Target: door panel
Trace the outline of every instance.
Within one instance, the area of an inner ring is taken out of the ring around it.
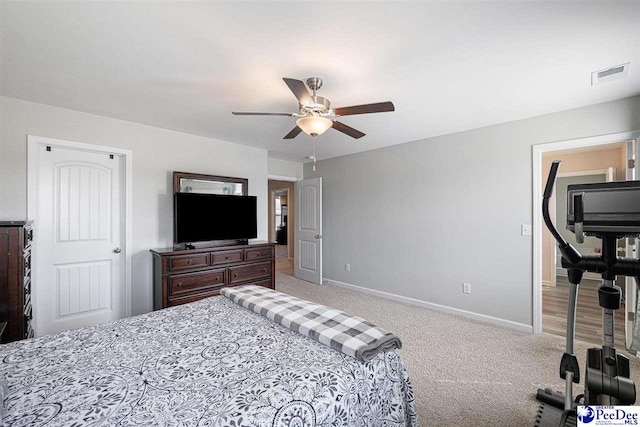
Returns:
[[[317,262],[316,264],[318,246],[317,242],[313,241],[300,241],[300,257],[299,268],[306,271],[315,272],[317,269]]]
[[[57,201],[57,212],[59,216],[56,222],[58,242],[86,240],[105,240],[109,238],[111,231],[112,212],[110,201],[112,175],[109,169],[93,165],[71,164],[56,165]]]
[[[56,265],[57,295],[57,309],[56,318],[68,317],[98,310],[111,310],[112,279],[111,275],[112,267],[110,261],[104,261],[79,264]]]
[[[38,148],[38,201],[36,219],[39,234],[38,245],[37,281],[34,285],[34,309],[38,336],[118,319],[124,316],[123,292],[124,280],[122,272],[124,253],[120,251],[123,241],[121,234],[121,209],[124,205],[121,176],[123,160],[121,156],[53,146],[49,150],[44,145]]]
[[[294,258],[295,262],[294,275],[298,278],[318,284],[322,284],[322,178],[315,178],[296,182],[295,187],[296,195],[295,224],[295,235],[296,247],[298,252]]]

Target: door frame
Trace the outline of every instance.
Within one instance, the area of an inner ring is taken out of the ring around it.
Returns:
[[[540,205],[542,198],[542,180],[543,176],[542,165],[542,155],[547,152],[565,150],[575,148],[590,147],[632,140],[640,138],[640,130],[575,139],[538,144],[532,146],[532,166],[533,174],[532,191],[533,229],[533,284],[532,288],[533,298],[533,333],[542,333],[542,229],[543,225]]]
[[[132,180],[133,157],[132,150],[69,141],[32,135],[27,135],[27,218],[34,221],[34,247],[37,248],[39,235],[37,218],[38,182],[38,158],[39,146],[49,146],[98,153],[111,154],[123,157],[125,166],[121,172],[122,186],[124,193],[124,204],[121,208],[125,218],[123,230],[123,242],[122,249],[124,253],[123,260],[124,264],[122,269],[123,279],[123,292],[122,309],[123,317],[131,317],[132,281]],[[37,289],[38,284],[37,269],[33,269],[32,274],[32,285]],[[37,250],[32,253],[34,265],[37,265]],[[37,334],[39,318],[34,315],[35,329]],[[35,300],[37,304],[37,291]]]

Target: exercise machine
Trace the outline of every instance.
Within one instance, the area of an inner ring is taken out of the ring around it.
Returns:
[[[640,277],[640,259],[617,257],[618,239],[640,236],[640,181],[633,181],[569,185],[567,191],[567,229],[573,232],[578,243],[583,243],[585,236],[594,236],[602,241],[601,255],[583,255],[562,237],[554,225],[549,214],[549,201],[553,192],[560,161],[553,161],[542,200],[542,213],[546,225],[556,241],[562,257],[562,267],[567,270],[570,287],[569,291],[566,336],[566,348],[560,363],[559,376],[565,380],[565,395],[546,389],[539,389],[536,396],[541,405],[536,422],[536,426],[567,426],[576,425],[576,406],[580,404],[587,405],[633,405],[637,397],[634,383],[630,378],[628,357],[616,352],[614,337],[614,325],[615,311],[620,308],[622,296],[620,287],[616,285],[616,276],[634,277],[638,285]],[[584,272],[601,273],[602,283],[598,290],[598,304],[602,308],[603,336],[603,347],[588,349],[584,379],[584,395],[573,398],[573,384],[580,383],[580,370],[577,357],[574,353],[574,337],[578,290]]]

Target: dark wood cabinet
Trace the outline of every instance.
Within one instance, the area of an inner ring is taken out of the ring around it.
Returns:
[[[31,259],[33,235],[31,221],[0,221],[0,324],[7,322],[1,337],[1,342],[4,343],[34,337],[34,332],[32,324],[31,285]]]
[[[154,310],[196,301],[208,297],[218,295],[221,288],[246,284],[254,284],[275,289],[275,251],[274,244],[265,242],[254,242],[247,245],[222,246],[187,250],[163,249],[151,250],[153,256]]]

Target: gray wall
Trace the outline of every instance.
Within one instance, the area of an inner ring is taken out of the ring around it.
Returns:
[[[133,151],[133,217],[132,310],[135,315],[152,309],[152,263],[149,249],[171,246],[173,241],[173,202],[172,171],[181,171],[249,178],[249,194],[258,197],[258,239],[267,240],[267,184],[268,166],[267,151],[259,149],[86,113],[0,96],[1,119],[0,124],[0,183],[0,219],[25,219],[27,211],[27,134],[85,143],[129,149]]]
[[[640,129],[640,96],[617,101],[408,143],[318,162],[317,172],[311,172],[311,164],[304,165],[304,178],[323,176],[323,266],[325,278],[473,312],[532,326],[532,238],[520,236],[520,224],[532,224],[532,145],[543,143]],[[462,293],[462,282],[472,283],[472,293],[468,295]],[[345,272],[344,263],[351,263],[351,272]]]

